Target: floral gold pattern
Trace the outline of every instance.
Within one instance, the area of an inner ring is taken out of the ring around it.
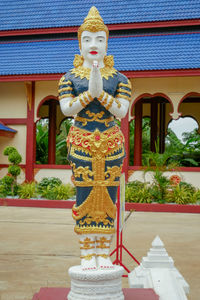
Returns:
[[[86,78],[89,80],[90,76],[91,69],[89,68],[83,67],[81,64],[81,66],[71,69],[71,73],[75,75],[75,77],[78,77],[78,75],[81,79]],[[108,80],[109,76],[112,77],[113,77],[113,75],[117,73],[117,71],[114,67],[110,68],[106,66],[102,68],[100,68],[100,70],[101,76],[107,80]]]

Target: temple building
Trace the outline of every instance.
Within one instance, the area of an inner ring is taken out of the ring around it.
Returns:
[[[66,159],[60,160],[55,159],[60,147],[64,147],[63,141],[56,141],[65,117],[60,110],[58,98],[58,82],[62,75],[73,66],[74,53],[80,54],[77,37],[77,30],[91,7],[95,4],[110,32],[108,44],[108,53],[114,56],[115,68],[127,76],[132,83],[132,94],[129,113],[121,122],[121,127],[126,139],[126,151],[127,155],[124,164],[124,169],[127,180],[141,179],[142,155],[142,131],[144,118],[150,118],[150,151],[165,152],[167,129],[171,121],[184,117],[192,117],[197,123],[200,131],[200,2],[183,0],[143,0],[139,1],[117,0],[79,1],[57,0],[52,2],[44,0],[21,1],[17,0],[10,2],[2,0],[0,4],[1,13],[0,18],[0,178],[7,173],[8,159],[3,154],[3,150],[7,145],[16,147],[23,159],[21,165],[23,169],[20,181],[40,180],[44,177],[52,176],[61,178],[63,182],[71,182],[71,171]],[[200,188],[200,159],[199,164],[180,167],[178,173],[186,181]],[[47,125],[47,135],[40,135],[41,141],[46,143],[46,161],[41,161],[37,159],[38,144],[37,135],[40,129],[39,123],[43,127]],[[134,143],[130,138],[130,128],[134,128]]]

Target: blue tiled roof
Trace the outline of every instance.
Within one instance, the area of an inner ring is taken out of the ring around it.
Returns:
[[[99,10],[106,24],[126,23],[145,22],[173,20],[179,20],[200,18],[200,0],[117,0],[57,0],[9,0],[0,0],[0,30],[30,29],[37,28],[75,26],[80,25],[87,14],[91,6],[95,5]]]
[[[135,70],[133,71],[146,70],[185,69],[200,68],[200,33],[188,33],[186,34],[177,34],[155,35],[120,37],[110,38],[108,44],[108,54],[114,54],[115,66],[119,71]],[[58,73],[63,73],[72,68],[73,64],[74,55],[79,53],[78,40],[55,40],[53,41],[41,41],[21,42],[0,44],[0,75],[31,74]]]
[[[17,132],[17,131],[6,126],[1,123],[0,124],[0,131],[13,132]]]

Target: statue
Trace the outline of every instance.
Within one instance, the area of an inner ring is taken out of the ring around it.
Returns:
[[[107,27],[104,23],[96,8],[92,7],[89,12],[83,23],[78,30],[78,38],[81,55],[75,55],[74,64],[74,68],[64,75],[59,82],[59,97],[61,109],[64,115],[69,116],[74,116],[74,123],[70,130],[67,138],[68,152],[68,158],[71,164],[75,186],[77,191],[76,202],[72,210],[73,217],[76,221],[75,232],[80,235],[81,263],[82,270],[112,269],[113,266],[109,256],[110,246],[112,236],[115,231],[114,224],[116,213],[116,207],[115,205],[122,166],[125,155],[124,142],[124,137],[115,121],[115,117],[120,119],[126,116],[129,106],[129,102],[131,98],[131,85],[127,78],[115,69],[113,57],[106,55],[107,45],[109,32]]]

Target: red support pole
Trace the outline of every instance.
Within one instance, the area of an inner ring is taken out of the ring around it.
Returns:
[[[52,100],[49,105],[49,129],[48,134],[49,132],[48,145],[48,164],[55,164],[56,156],[56,114],[57,104],[56,102]]]
[[[34,152],[35,132],[34,116],[35,100],[35,82],[32,82],[31,93],[32,93],[31,98],[31,103],[28,103],[27,101],[27,124],[26,143],[26,160],[25,177],[26,181],[30,181],[34,180]]]
[[[157,140],[158,124],[157,126],[158,110],[158,104],[154,101],[150,103],[151,107],[151,133],[150,150],[153,152],[155,152],[155,143]]]
[[[142,102],[140,101],[135,104],[135,127],[134,144],[134,166],[141,166],[142,164]]]
[[[126,156],[124,160],[123,166],[122,173],[125,173],[125,178],[126,182],[128,179],[128,175],[129,159],[130,143],[130,138],[129,121],[129,116],[127,112],[127,115],[121,121],[121,129],[124,135],[125,139],[125,146]]]
[[[163,102],[161,102],[160,105],[160,124],[159,141],[159,151],[160,153],[164,153],[165,149],[165,120],[166,108],[166,104]]]

